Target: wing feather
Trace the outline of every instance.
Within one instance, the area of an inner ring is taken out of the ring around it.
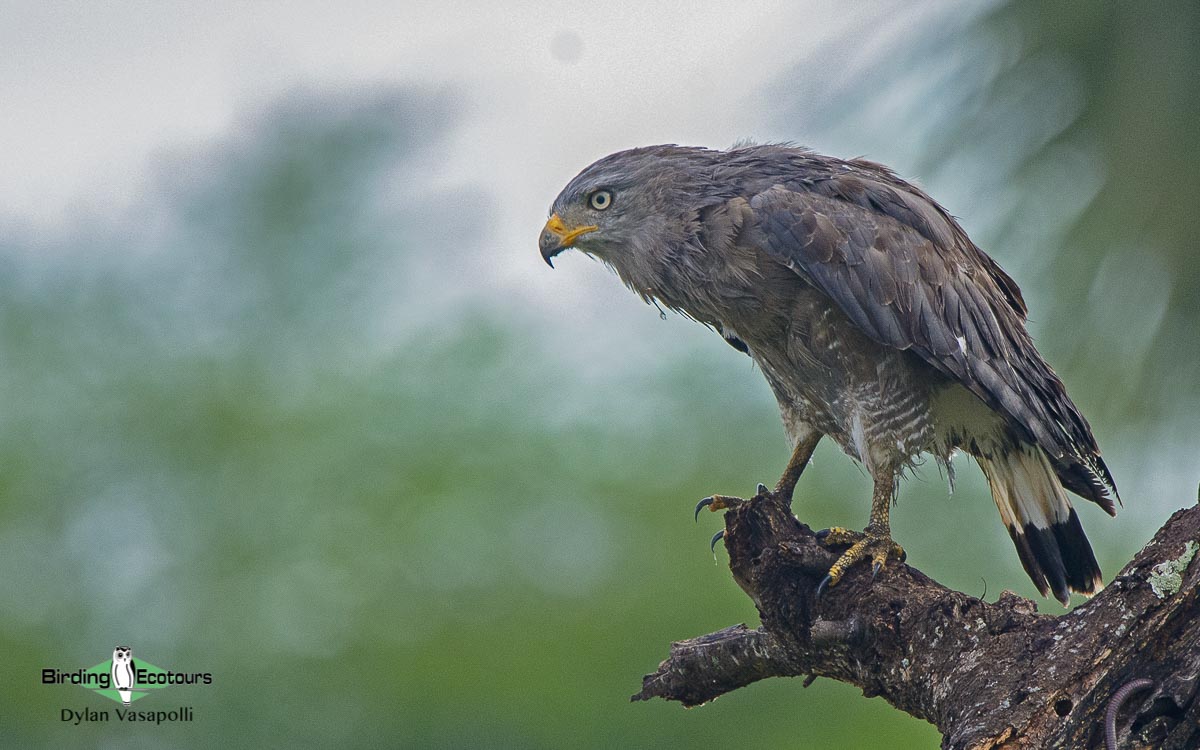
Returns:
[[[865,334],[881,344],[913,352],[1005,415],[1013,426],[1045,451],[1065,486],[1113,513],[1117,492],[1087,422],[1067,396],[1064,386],[1036,350],[1024,324],[1026,309],[1017,284],[969,240],[954,220],[924,194],[887,173],[873,174],[867,169],[771,187],[748,199],[754,219],[749,236],[767,255],[784,264],[829,297]]]

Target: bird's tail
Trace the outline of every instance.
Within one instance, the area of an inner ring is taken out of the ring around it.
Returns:
[[[1090,595],[1103,587],[1102,575],[1081,524],[1044,452],[1037,446],[1021,443],[1008,451],[977,459],[989,482],[993,498],[1015,545],[1023,567],[1043,596],[1051,592],[1065,607],[1069,602],[1069,593],[1073,591]]]

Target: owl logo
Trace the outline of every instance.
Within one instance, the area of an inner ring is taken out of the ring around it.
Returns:
[[[122,702],[127,706],[131,704],[131,692],[135,682],[135,667],[132,657],[132,651],[130,647],[119,646],[114,649],[112,660],[112,685],[117,688]]]

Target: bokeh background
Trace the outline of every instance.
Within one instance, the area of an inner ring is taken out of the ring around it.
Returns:
[[[757,617],[707,543],[720,518],[690,519],[695,500],[714,491],[740,495],[778,476],[788,452],[769,389],[747,361],[702,327],[642,305],[598,264],[567,253],[552,273],[537,255],[536,238],[556,191],[587,162],[619,148],[665,141],[723,147],[743,138],[796,141],[833,155],[881,160],[924,185],[1024,287],[1036,340],[1094,426],[1126,503],[1116,521],[1089,506],[1080,510],[1106,574],[1114,574],[1174,509],[1196,501],[1200,400],[1200,207],[1200,6],[1188,0],[1158,4],[1006,2],[766,2],[746,5],[535,3],[0,3],[0,645],[9,664],[0,687],[0,735],[9,747],[936,747],[934,728],[830,680],[762,682],[697,709],[628,701],[671,642]],[[1033,596],[976,468],[960,458],[954,495],[932,465],[904,485],[893,527],[911,562],[949,585],[993,599],[1006,587]],[[161,668],[214,673],[212,688],[171,688],[137,707],[194,706],[192,725],[63,725],[60,708],[105,707],[80,688],[39,685],[40,669],[91,667],[120,643]],[[869,483],[848,459],[824,444],[798,492],[797,513],[814,527],[866,522]]]

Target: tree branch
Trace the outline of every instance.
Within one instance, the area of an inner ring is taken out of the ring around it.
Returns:
[[[1200,563],[1191,564],[1200,534],[1200,506],[1178,511],[1102,593],[1061,617],[1036,613],[1036,604],[1006,590],[994,604],[948,589],[907,565],[892,563],[873,582],[868,566],[857,566],[818,600],[813,592],[836,558],[780,501],[763,494],[727,512],[725,542],[735,580],[757,605],[762,624],[757,630],[738,625],[672,645],[670,655],[644,682],[634,701],[658,697],[694,706],[766,677],[807,675],[832,678],[858,686],[868,696],[880,696],[900,710],[933,723],[943,733],[943,747],[977,750],[1024,747],[1102,747],[1110,698],[1134,679],[1154,682],[1113,702],[1117,736],[1158,748],[1200,747],[1200,595]]]

